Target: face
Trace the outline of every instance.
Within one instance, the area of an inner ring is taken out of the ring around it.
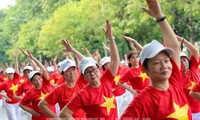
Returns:
[[[181,64],[184,69],[185,70],[189,69],[189,62],[187,58],[183,56],[181,58]]]
[[[35,74],[32,79],[31,82],[33,86],[37,89],[40,89],[42,86],[42,80],[40,75],[39,74]]]
[[[139,63],[139,58],[138,54],[132,54],[131,58],[129,59],[129,63],[131,63],[133,67],[138,67]]]
[[[103,65],[105,69],[106,70],[109,66],[109,62],[108,62]]]
[[[7,73],[8,80],[13,80],[14,77],[14,73]]]
[[[99,68],[96,66],[92,66],[87,68],[86,69],[84,73],[84,76],[87,81],[88,79],[88,83],[90,84],[94,84],[96,82],[100,82],[100,75]]]
[[[31,71],[31,70],[26,69],[23,71],[23,75],[27,78],[28,78],[29,74]]]
[[[155,83],[156,82],[158,82],[168,80],[171,75],[172,69],[172,65],[170,61],[170,59],[166,53],[165,52],[161,52],[153,58],[149,60],[148,65],[148,69],[145,68],[145,71],[151,79],[151,81]]]
[[[78,76],[77,70],[76,67],[73,66],[73,67],[68,68],[63,74],[64,79],[68,82],[73,82],[77,80]]]

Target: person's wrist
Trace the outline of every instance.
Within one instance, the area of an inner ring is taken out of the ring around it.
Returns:
[[[156,19],[157,23],[163,22],[166,18],[166,16],[161,16],[163,17],[160,17]]]

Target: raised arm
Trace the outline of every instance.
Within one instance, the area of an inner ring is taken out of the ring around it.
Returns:
[[[126,36],[123,36],[124,39],[132,43],[133,43],[133,44],[136,48],[136,49],[141,51],[143,48],[137,41],[137,40],[134,39]]]
[[[120,66],[120,61],[117,47],[112,33],[111,25],[109,21],[110,20],[106,20],[106,29],[104,29],[105,34],[106,36],[109,40],[110,44],[109,43],[110,51],[110,56],[111,60],[109,66],[109,68],[113,76],[116,76],[118,70],[119,64]]]
[[[20,74],[19,69],[18,56],[18,52],[17,49],[14,53],[13,51],[14,62],[15,66],[15,70],[17,74]]]
[[[192,54],[198,63],[199,61],[199,52],[198,48],[188,41],[183,38],[181,38],[181,37],[177,35],[177,37],[178,41],[184,45],[188,50],[190,53],[191,56]]]
[[[88,49],[84,46],[82,46],[82,50],[86,53],[88,57],[92,57],[92,56]]]
[[[74,48],[72,47],[68,40],[61,40],[61,42],[65,47],[67,52],[71,52],[80,60],[85,56],[83,55]]]
[[[171,58],[175,61],[179,68],[180,68],[181,62],[180,64],[179,49],[179,43],[174,32],[168,22],[165,16],[162,12],[160,5],[157,0],[146,0],[146,2],[148,6],[148,8],[143,8],[144,11],[148,14],[156,19],[160,27],[161,32],[163,36],[164,42],[164,44],[168,47],[172,48],[174,51],[174,53],[172,57]]]
[[[37,66],[35,62],[31,59],[30,58],[28,54],[23,48],[19,47],[19,48],[23,55],[29,59],[30,63],[33,68],[33,70],[37,70]]]
[[[48,80],[49,80],[49,75],[47,70],[44,65],[31,54],[29,50],[27,52],[29,57],[31,58],[29,59],[32,59],[40,69],[44,77]]]

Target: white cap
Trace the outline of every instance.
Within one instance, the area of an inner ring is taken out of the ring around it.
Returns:
[[[186,54],[187,53],[181,52],[179,54],[180,57],[187,57],[188,58]]]
[[[58,65],[60,67],[62,63],[63,62],[59,62]]]
[[[47,71],[51,73],[54,72],[54,68],[50,67],[47,67]]]
[[[65,59],[67,60],[62,61],[61,65],[59,69],[60,72],[64,72],[69,68],[73,66],[76,67],[76,65],[74,61],[70,59]]]
[[[89,67],[93,66],[97,66],[97,62],[91,57],[85,57],[83,58],[82,58],[81,62],[80,60],[79,68],[82,74],[84,74],[85,70]]]
[[[23,72],[24,70],[28,70],[33,71],[33,68],[30,66],[26,66],[23,68]]]
[[[6,70],[7,75],[9,73],[13,73],[14,75],[15,71],[12,67],[8,67]]]
[[[107,63],[111,61],[110,57],[103,57],[100,62],[102,66]]]
[[[31,80],[34,76],[36,74],[40,74],[40,72],[38,71],[33,71],[29,73],[29,80]]]
[[[142,66],[144,63],[145,59],[149,58],[148,59],[155,57],[158,53],[160,53],[161,51],[165,51],[170,57],[174,52],[173,49],[169,48],[164,46],[156,40],[154,40],[150,43],[145,45],[144,46],[140,54],[140,59]]]

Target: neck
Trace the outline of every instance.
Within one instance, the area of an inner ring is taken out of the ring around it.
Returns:
[[[89,83],[89,84],[91,87],[96,88],[100,86],[102,84],[100,82],[96,81],[97,82]]]
[[[151,86],[159,90],[164,90],[164,91],[168,89],[169,87],[169,81],[167,80],[159,82],[153,82],[152,81]]]
[[[71,88],[75,86],[75,82],[65,82],[66,86],[70,87]]]

